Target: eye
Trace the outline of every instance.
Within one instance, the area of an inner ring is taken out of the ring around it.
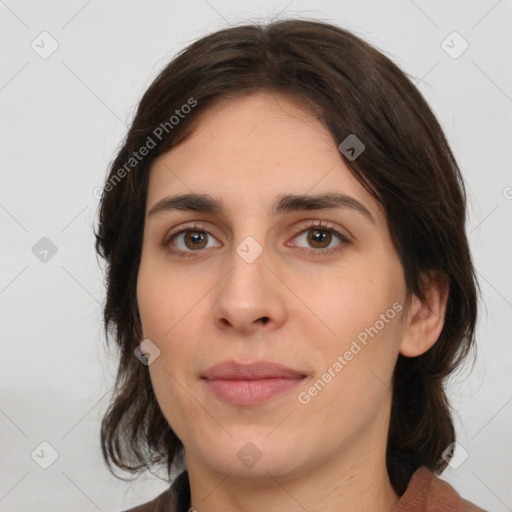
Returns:
[[[314,255],[329,254],[341,250],[340,246],[344,246],[351,242],[350,240],[328,224],[319,221],[304,226],[300,233],[296,236],[294,240],[298,240],[306,244],[311,248],[307,253]],[[335,243],[337,238],[338,244]]]
[[[305,225],[293,239],[306,244],[311,248],[306,253],[313,256],[326,255],[342,250],[342,248],[350,243],[349,239],[340,233],[333,227],[328,224],[321,221],[316,221]],[[221,242],[213,243],[209,243],[213,240],[216,240],[207,230],[205,226],[198,224],[186,226],[178,231],[172,232],[167,236],[163,242],[164,247],[168,247],[173,252],[185,257],[192,256],[194,252],[199,252],[204,249],[221,246]],[[298,245],[294,242],[293,246]]]
[[[176,252],[194,252],[211,247],[212,245],[209,245],[209,239],[213,239],[213,236],[201,225],[196,224],[191,226],[188,226],[175,233],[171,233],[164,241],[164,246],[172,246],[172,250]],[[220,246],[220,243],[214,246]]]

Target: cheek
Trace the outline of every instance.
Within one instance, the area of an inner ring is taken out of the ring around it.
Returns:
[[[195,306],[208,291],[208,284],[202,284],[196,280],[184,278],[177,273],[162,268],[156,263],[149,265],[141,264],[137,284],[137,300],[143,328],[144,335],[149,338],[153,337],[164,342],[171,337],[172,333],[184,322],[189,323],[193,321],[194,311]]]
[[[398,353],[399,342],[402,330],[400,323],[400,313],[396,313],[391,304],[384,301],[385,308],[375,307],[363,314],[358,310],[351,316],[349,310],[339,315],[336,324],[334,318],[332,322],[336,331],[336,336],[325,337],[322,344],[317,345],[315,357],[317,372],[302,390],[300,402],[308,413],[308,417],[324,418],[327,416],[340,418],[340,423],[322,427],[326,434],[339,435],[343,432],[356,432],[368,424],[381,408],[385,406]],[[385,320],[380,319],[381,310]]]
[[[198,423],[197,404],[191,399],[190,392],[187,393],[185,386],[181,381],[180,375],[175,376],[175,371],[169,365],[166,356],[164,355],[153,362],[149,367],[150,378],[157,402],[163,415],[172,429],[178,436],[182,440],[187,435],[187,431],[195,429],[190,426]]]
[[[144,337],[150,339],[160,350],[159,357],[149,366],[150,374],[160,403],[160,394],[166,401],[168,396],[179,397],[183,386],[189,386],[196,370],[198,355],[201,349],[201,343],[204,338],[204,307],[201,301],[211,286],[196,280],[184,277],[178,273],[161,270],[155,261],[147,265],[142,262],[139,272],[137,287],[137,296]],[[180,403],[180,399],[172,402]],[[182,399],[188,399],[185,395]]]
[[[400,265],[392,264],[387,267],[380,265],[377,271],[368,266],[357,269],[352,268],[334,281],[319,287],[313,287],[310,282],[301,293],[309,291],[307,303],[317,315],[295,313],[304,316],[300,331],[310,340],[307,351],[313,359],[320,378],[324,375],[330,391],[326,393],[322,392],[325,400],[332,401],[335,408],[340,402],[337,395],[348,393],[343,400],[346,406],[358,397],[370,395],[380,396],[389,384],[398,353],[403,328],[400,322],[402,314],[405,289]],[[332,373],[325,374],[330,368]]]
[[[393,303],[402,301],[402,292],[399,281],[381,277],[386,273],[381,268],[381,276],[372,277],[370,272],[366,269],[351,269],[339,273],[335,279],[327,278],[322,282],[306,280],[302,287],[295,288],[297,296],[304,299],[303,303],[297,306],[296,314],[302,316],[304,321],[308,316],[312,317],[306,323],[311,329],[320,328],[329,338],[339,340],[355,338],[359,334],[376,323],[380,326],[380,316],[384,315],[386,321],[398,315],[393,308]]]

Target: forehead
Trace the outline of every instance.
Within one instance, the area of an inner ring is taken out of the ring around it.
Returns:
[[[222,99],[198,114],[192,134],[182,143],[156,159],[152,166],[148,194],[148,210],[158,201],[167,195],[186,194],[211,194],[222,199],[225,208],[233,214],[246,207],[260,208],[270,212],[276,197],[285,194],[305,195],[337,192],[353,197],[364,205],[376,220],[384,215],[381,206],[364,188],[348,169],[338,149],[338,145],[325,125],[296,99],[277,93],[263,92],[229,99]]]

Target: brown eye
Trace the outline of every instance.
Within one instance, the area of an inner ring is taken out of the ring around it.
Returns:
[[[308,231],[308,237],[307,235],[308,242],[312,247],[324,249],[328,247],[331,242],[332,238],[332,234],[329,230],[321,229],[312,229]]]
[[[351,243],[348,238],[329,225],[317,221],[304,226],[294,240],[293,246],[301,247],[302,251],[306,251],[309,255],[314,256],[327,255],[338,252]]]
[[[164,242],[164,246],[168,246],[171,251],[177,253],[187,253],[198,252],[203,249],[213,247],[218,247],[223,244],[218,243],[214,243],[216,240],[212,235],[201,226],[194,226],[192,225],[183,229],[168,237]]]
[[[184,242],[187,248],[194,250],[201,249],[206,246],[207,238],[206,232],[202,231],[186,231],[186,234],[184,238]]]

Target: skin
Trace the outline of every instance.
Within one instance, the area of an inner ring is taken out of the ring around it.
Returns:
[[[391,399],[391,376],[399,353],[413,358],[433,346],[442,329],[448,291],[446,278],[435,273],[424,303],[414,296],[408,305],[404,275],[382,208],[351,174],[327,128],[294,99],[275,93],[264,92],[218,102],[203,112],[191,137],[156,160],[151,170],[137,296],[144,334],[161,352],[148,369],[163,414],[184,445],[192,496],[191,505],[200,512],[325,510],[390,512],[400,498],[391,487],[385,461]],[[308,375],[299,386],[258,406],[232,406],[213,396],[199,375],[212,365],[230,359],[238,362],[275,361]],[[279,193],[312,194],[335,191],[354,197],[370,211],[374,222],[353,209],[308,210],[272,216],[269,207]],[[298,402],[298,394],[309,389],[350,347],[353,340],[397,303],[404,307],[306,404]],[[176,210],[147,216],[153,205],[168,195],[191,193],[209,193],[223,200],[225,211],[218,215]],[[333,235],[317,247],[308,238],[317,228],[307,228],[307,221],[323,221],[348,239],[347,243]],[[207,245],[187,242],[184,232],[164,246],[169,234],[185,228],[193,220],[206,230]],[[248,235],[262,247],[261,255],[250,264],[235,251]],[[250,441],[262,456],[251,468],[244,465],[236,454]]]

